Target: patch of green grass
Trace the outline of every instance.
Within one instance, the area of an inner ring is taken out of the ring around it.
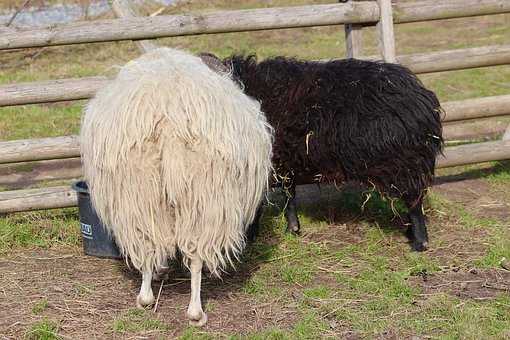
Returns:
[[[55,321],[44,319],[44,320],[37,322],[31,326],[29,330],[25,334],[25,339],[30,340],[56,340],[62,338],[58,334],[59,329],[59,325]]]
[[[167,331],[171,327],[160,320],[152,318],[149,312],[144,310],[138,309],[130,309],[124,313],[114,321],[112,328],[115,333],[130,333],[144,331]]]
[[[60,209],[62,210],[24,213],[8,215],[0,219],[0,254],[4,253],[17,248],[29,248],[33,247],[46,248],[58,245],[71,246],[78,246],[81,241],[79,230],[78,219],[76,209]]]
[[[510,162],[508,161],[502,161],[498,162],[495,162],[495,165],[492,172],[486,177],[488,181],[492,184],[496,185],[501,184],[510,184]]]
[[[479,266],[484,267],[494,267],[499,268],[502,260],[505,259],[510,260],[510,239],[508,236],[508,227],[502,229],[497,231],[491,238],[488,242],[489,246],[487,253],[480,259],[475,263]]]
[[[34,304],[32,308],[32,313],[38,315],[42,313],[48,308],[49,304],[47,299],[41,299],[41,300]]]
[[[309,267],[305,267],[300,265],[292,265],[288,264],[281,268],[281,279],[285,282],[291,284],[305,284],[309,282],[312,278],[312,272]]]
[[[311,288],[307,288],[303,290],[303,293],[305,297],[319,299],[324,299],[329,298],[332,294],[331,289],[323,285],[321,285]]]
[[[404,317],[401,323],[406,323],[405,327],[420,335],[427,335],[440,338],[451,339],[502,339],[507,337],[510,326],[510,298],[506,295],[502,295],[496,299],[482,304],[471,300],[463,301],[451,296],[439,294],[425,301],[421,309],[413,312],[409,317]]]
[[[425,253],[411,252],[404,255],[404,261],[403,266],[405,267],[409,274],[413,276],[421,274],[430,274],[436,272],[440,269],[439,265],[436,261]]]
[[[95,286],[94,284],[88,284],[78,283],[73,286],[73,291],[76,295],[81,296],[85,296],[90,294],[94,292],[96,287]]]
[[[79,127],[82,108],[82,103],[78,102],[67,105],[36,105],[22,106],[11,108],[0,108],[0,140],[10,140],[34,138],[52,137],[64,135],[77,134],[79,131]]]
[[[211,335],[209,335],[195,327],[189,327],[184,330],[183,334],[178,338],[181,340],[208,340],[216,338]]]

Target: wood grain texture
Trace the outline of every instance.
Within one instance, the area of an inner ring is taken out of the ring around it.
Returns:
[[[65,136],[61,137],[21,140],[0,142],[0,164],[31,161],[68,158],[76,157],[80,156],[79,136]]]
[[[495,14],[510,13],[510,1],[506,0],[444,0],[440,1],[434,0],[419,0],[421,1],[406,2],[396,1],[393,5],[393,15],[395,23],[407,23],[411,22],[435,20],[455,18]]]
[[[358,24],[346,24],[344,30],[345,30],[346,50],[346,58],[360,58],[363,54],[362,49],[363,51],[363,47],[362,30],[363,26]]]
[[[0,106],[22,105],[27,104],[43,103],[74,100],[87,99],[93,96],[97,90],[106,85],[109,80],[105,77],[87,77],[87,78],[55,80],[27,83],[10,84],[0,86]]]
[[[113,11],[118,18],[129,17],[136,17],[138,16],[135,12],[130,1],[128,0],[114,0],[112,3],[112,7]],[[139,40],[135,42],[139,49],[143,52],[147,52],[155,49],[158,47],[154,42],[147,40]]]
[[[78,79],[66,79],[50,81],[4,85],[0,86],[0,106],[20,105],[91,98],[97,90],[105,86],[108,82],[107,77],[85,77]],[[397,61],[417,74],[450,70],[510,64],[510,45],[493,46],[462,49],[421,54],[402,55],[397,57]],[[362,59],[375,60],[380,58],[374,56],[362,57]]]
[[[334,4],[318,5],[226,11],[203,14],[191,14],[145,17],[136,17],[100,20],[72,23],[63,25],[30,29],[19,29],[12,32],[8,31],[0,36],[0,49],[7,49],[97,42],[125,40],[139,40],[153,38],[200,34],[251,31],[271,29],[318,26],[370,22],[375,23],[379,17],[379,9],[376,3],[368,2],[351,2],[344,4]]]
[[[377,24],[377,28],[378,42],[379,50],[382,57],[385,62],[394,63],[396,62],[395,39],[394,35],[392,7],[391,0],[377,0],[380,10],[380,19]]]
[[[446,114],[443,120],[445,122],[468,120],[480,118],[506,115],[510,115],[510,95],[502,95],[500,96],[483,97],[458,101],[443,102],[442,106]]]
[[[0,192],[0,213],[8,213],[59,208],[72,207],[77,205],[77,195],[69,186],[60,186],[58,187],[54,187],[38,189],[19,190]]]
[[[470,144],[445,148],[444,156],[439,156],[437,160],[437,167],[441,168],[480,163],[484,162],[510,159],[510,140],[505,141],[498,141]]]
[[[418,74],[455,70],[510,64],[510,45],[495,45],[491,46],[451,50],[437,52],[414,54],[398,56],[397,61],[401,64],[408,67],[414,72]]]

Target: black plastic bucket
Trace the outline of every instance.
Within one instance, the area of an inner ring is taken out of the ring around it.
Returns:
[[[92,206],[87,184],[83,181],[73,183],[72,188],[77,192],[78,198],[79,216],[84,250],[85,254],[97,257],[118,259],[122,258],[119,250],[114,240],[104,227]]]

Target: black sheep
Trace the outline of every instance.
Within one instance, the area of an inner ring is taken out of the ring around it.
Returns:
[[[275,130],[273,165],[276,173],[276,178],[285,189],[289,198],[285,212],[289,229],[298,233],[300,228],[294,198],[296,184],[323,183],[339,183],[353,180],[375,188],[384,195],[393,198],[402,198],[409,209],[410,233],[414,250],[422,251],[427,248],[428,238],[422,206],[424,195],[433,180],[436,156],[441,152],[443,145],[440,104],[434,93],[425,88],[418,78],[408,68],[395,64],[349,59],[324,62],[313,62],[281,57],[277,57],[258,62],[254,56],[233,56],[222,61],[231,70],[233,77],[243,85],[245,93],[259,100],[270,124]],[[202,55],[202,57],[214,61],[214,55]]]

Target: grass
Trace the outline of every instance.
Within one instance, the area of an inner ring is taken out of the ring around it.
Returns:
[[[42,313],[48,308],[49,304],[47,299],[41,299],[41,300],[34,304],[34,305],[32,308],[32,313],[36,315],[38,315]]]
[[[30,340],[56,340],[62,338],[58,334],[59,329],[59,325],[54,321],[46,319],[37,322],[33,324],[30,328],[25,334],[25,339]]]
[[[0,218],[0,255],[6,254],[18,249],[59,247],[57,246],[75,247],[79,245],[81,241],[77,219],[76,209],[63,209],[65,210],[53,211],[35,212],[10,215]]]
[[[137,309],[130,309],[124,313],[118,318],[113,322],[112,328],[115,333],[122,333],[120,334],[153,331],[164,331],[169,329],[169,325],[167,325],[163,322],[159,320],[153,318],[148,311]]]

